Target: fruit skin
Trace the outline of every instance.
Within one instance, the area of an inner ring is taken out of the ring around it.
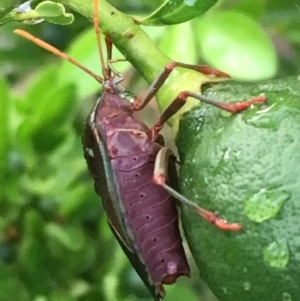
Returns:
[[[220,100],[241,100],[264,93],[268,99],[268,105],[253,107],[240,114],[230,115],[210,106],[204,105],[189,112],[182,118],[177,139],[181,164],[180,173],[180,187],[183,194],[210,210],[217,211],[224,219],[242,224],[243,230],[239,232],[223,232],[204,221],[186,207],[182,209],[183,225],[188,242],[203,279],[209,286],[220,301],[284,301],[299,300],[300,290],[299,282],[300,276],[300,96],[299,81],[295,77],[290,79],[269,81],[258,85],[222,84],[206,90],[205,95]]]

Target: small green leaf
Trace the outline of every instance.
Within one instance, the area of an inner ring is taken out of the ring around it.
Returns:
[[[218,13],[208,14],[199,20],[197,29],[200,43],[202,57],[207,63],[213,67],[229,73],[234,79],[241,80],[250,81],[267,79],[272,77],[276,74],[277,66],[277,59],[275,50],[269,38],[256,21],[242,14],[228,11]]]
[[[45,1],[41,3],[35,8],[35,10],[40,17],[52,23],[62,25],[67,25],[71,24],[74,20],[74,18],[73,14],[67,13],[66,12],[65,7],[61,4],[50,1]]]
[[[26,5],[25,9],[16,9],[12,11],[0,20],[0,25],[10,22],[17,21],[22,22],[26,24],[36,24],[41,22],[45,20],[52,23],[62,25],[67,25],[71,24],[74,20],[74,16],[70,13],[66,13],[64,6],[61,4],[50,1],[45,1],[38,4],[34,10],[30,5]]]
[[[143,20],[139,20],[136,17],[136,21],[141,24],[146,25],[157,26],[175,24],[182,23],[192,19],[204,13],[205,12],[218,2],[218,0],[166,0],[160,7],[149,16]]]

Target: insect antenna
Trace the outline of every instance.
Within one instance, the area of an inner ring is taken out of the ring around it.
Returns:
[[[110,73],[110,72],[106,66],[102,49],[101,32],[99,26],[99,13],[98,15],[99,7],[99,0],[94,0],[94,10],[93,23],[96,36],[99,55],[101,64],[102,72],[105,81],[111,78]],[[109,53],[109,49],[107,44],[106,42],[107,48],[107,53]]]
[[[78,67],[98,81],[98,82],[102,84],[103,82],[103,78],[96,74],[86,67],[78,62],[74,59],[66,54],[66,53],[61,51],[53,46],[42,40],[21,29],[16,29],[15,31],[14,29],[14,33],[32,42],[42,48],[68,61],[74,65]]]
[[[81,64],[64,52],[61,51],[53,46],[42,40],[21,29],[15,29],[14,33],[32,42],[42,48],[68,61],[82,70],[91,76],[95,79],[102,84],[103,82],[103,78],[92,71],[83,65]],[[94,16],[93,21],[96,34],[97,38],[98,49],[100,56],[102,71],[104,79],[106,80],[110,78],[109,72],[105,65],[102,49],[100,34],[101,34],[98,24],[99,23],[98,12],[98,0],[94,0]]]

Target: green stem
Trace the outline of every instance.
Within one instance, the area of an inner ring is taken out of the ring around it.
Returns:
[[[0,3],[0,20],[3,17],[16,7],[23,3],[27,1],[28,0],[1,0]]]
[[[30,20],[34,20],[39,18],[39,16],[36,11],[32,10],[31,11],[23,13],[17,13],[14,11],[12,11],[1,19],[0,21],[0,25],[14,21],[20,22]]]
[[[152,82],[162,68],[170,59],[159,50],[141,28],[137,25],[136,25],[132,19],[116,9],[105,1],[101,0],[99,2],[99,16],[100,26],[102,33],[110,38],[114,44],[125,56],[147,81]],[[87,18],[92,21],[94,12],[93,1],[71,0],[54,0],[56,1],[70,7]],[[130,33],[134,36],[130,39],[126,37],[126,33]]]

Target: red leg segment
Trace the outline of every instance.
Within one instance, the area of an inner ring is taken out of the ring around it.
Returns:
[[[155,135],[159,133],[163,126],[165,122],[180,110],[186,102],[188,97],[192,97],[197,99],[203,102],[214,106],[231,113],[237,113],[242,111],[248,108],[252,105],[258,103],[265,103],[267,99],[265,96],[258,96],[248,100],[240,102],[234,103],[230,102],[226,103],[212,100],[202,95],[192,92],[188,91],[184,91],[179,93],[177,97],[172,101],[162,114],[159,119],[154,125],[150,131],[151,135]]]
[[[218,217],[216,214],[201,207],[197,204],[188,199],[182,195],[173,188],[166,183],[168,168],[170,160],[174,155],[170,149],[163,147],[157,155],[155,163],[153,181],[158,185],[162,186],[166,190],[177,200],[182,204],[188,206],[193,209],[202,217],[208,222],[213,224],[222,230],[227,231],[238,231],[242,229],[241,225],[237,223],[229,223],[225,220]]]

